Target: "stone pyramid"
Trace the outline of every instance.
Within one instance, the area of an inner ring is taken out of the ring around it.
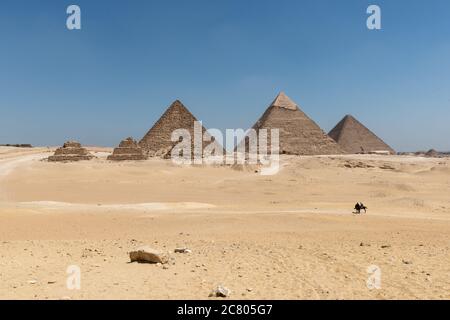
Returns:
[[[144,154],[142,148],[138,144],[133,138],[130,137],[122,141],[121,141],[118,147],[114,149],[113,153],[107,157],[107,160],[117,161],[136,160],[144,160],[147,158]]]
[[[396,153],[393,149],[357,120],[352,115],[347,115],[329,132],[329,136],[335,140],[347,153],[357,154],[358,153],[367,153],[379,151],[387,151],[392,154]]]
[[[55,152],[54,155],[49,157],[47,161],[54,162],[66,162],[86,160],[90,160],[95,157],[89,153],[86,149],[81,146],[81,144],[75,141],[69,141],[64,143],[63,147],[58,148]]]
[[[303,112],[302,112],[297,104],[291,100],[288,96],[281,92],[275,99],[262,116],[252,128],[258,133],[260,129],[267,129],[268,136],[270,136],[270,129],[279,129],[279,150],[280,154],[307,155],[343,154],[343,152],[337,143],[332,139],[312,120]],[[242,143],[246,143],[246,153],[249,150],[247,137]],[[268,151],[270,149],[270,138],[269,139]]]
[[[173,148],[178,142],[172,142],[171,139],[172,132],[178,129],[187,129],[190,133],[193,144],[194,140],[194,122],[199,120],[178,100],[177,100],[170,105],[170,106],[161,117],[141,140],[138,145],[148,154],[153,155],[167,156]],[[209,136],[206,129],[202,125],[202,134],[205,136]],[[207,142],[203,142],[203,150],[209,143]],[[213,140],[212,139],[213,143],[218,143]],[[192,146],[192,152],[194,149]]]

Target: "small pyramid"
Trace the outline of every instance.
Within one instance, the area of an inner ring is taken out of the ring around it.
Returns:
[[[425,157],[439,157],[442,155],[439,152],[434,149],[431,149],[425,153]]]
[[[161,117],[141,140],[138,145],[148,154],[166,156],[178,142],[174,142],[171,140],[172,132],[178,129],[184,129],[188,130],[191,136],[192,145],[194,142],[194,124],[197,119],[178,99],[169,106],[169,107]],[[202,126],[202,133],[204,137],[209,135],[205,127]],[[202,145],[203,149],[210,144],[207,142],[203,141]],[[212,139],[213,143],[217,143]],[[194,149],[192,146],[192,152]]]
[[[353,154],[377,152],[388,152],[394,155],[395,151],[393,149],[351,115],[347,115],[329,132],[329,136],[335,140],[346,152]]]
[[[312,120],[303,112],[300,109],[298,105],[294,102],[285,94],[282,91],[275,99],[262,116],[252,128],[258,133],[260,129],[266,129],[270,137],[270,129],[279,129],[279,154],[308,155],[343,154],[343,152],[336,142],[332,139]],[[242,143],[246,143],[246,153],[249,149],[248,144],[248,139],[245,137]],[[270,150],[270,138],[269,141],[268,150]]]
[[[63,147],[58,148],[55,152],[54,155],[49,157],[47,161],[54,162],[69,162],[85,160],[90,160],[95,157],[89,153],[86,149],[81,146],[81,144],[75,141],[69,141],[64,143]]]
[[[136,141],[130,137],[122,141],[121,141],[118,147],[114,149],[113,153],[107,157],[107,160],[117,161],[138,160],[144,160],[147,158],[144,154],[143,151]]]

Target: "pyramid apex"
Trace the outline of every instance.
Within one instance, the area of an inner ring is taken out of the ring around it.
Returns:
[[[179,109],[186,109],[187,112],[189,112],[187,108],[185,106],[181,101],[182,100],[177,99],[171,103],[167,110],[168,112],[168,110]]]
[[[182,104],[180,105],[184,104],[178,99],[177,99],[171,103],[173,104],[171,105]]]
[[[349,114],[348,114],[342,119],[345,120],[356,120],[356,119],[353,115]]]
[[[277,95],[277,96],[273,102],[272,101],[271,107],[276,107],[288,109],[292,110],[296,110],[298,107],[298,105],[294,102],[282,91]]]

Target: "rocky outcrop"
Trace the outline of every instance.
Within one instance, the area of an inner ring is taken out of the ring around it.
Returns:
[[[155,264],[158,263],[165,264],[169,262],[169,257],[165,254],[157,250],[147,246],[143,246],[129,253],[130,259],[131,262],[146,263],[151,263]]]
[[[32,145],[30,144],[0,144],[0,146],[8,147],[25,148],[32,148]]]
[[[47,161],[54,162],[69,162],[86,160],[90,160],[95,157],[86,150],[86,149],[81,146],[81,144],[75,141],[69,141],[64,143],[63,147],[59,148],[55,151],[54,155],[49,157]]]
[[[129,137],[121,142],[118,147],[114,149],[113,153],[107,157],[107,160],[117,161],[138,160],[143,160],[147,159],[142,149],[138,144],[133,138]]]

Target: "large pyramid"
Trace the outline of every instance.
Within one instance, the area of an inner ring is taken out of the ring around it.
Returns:
[[[276,98],[262,116],[252,128],[258,132],[262,129],[267,129],[269,137],[270,135],[270,129],[279,129],[279,150],[280,154],[308,155],[341,154],[344,153],[337,143],[332,139],[312,120],[303,112],[300,109],[297,104],[282,92]],[[248,139],[245,139],[246,151],[248,151]],[[267,149],[270,150],[270,144]]]
[[[357,120],[352,115],[347,115],[329,132],[329,136],[335,140],[346,152],[354,154],[359,153],[367,153],[379,151],[392,153],[396,153],[393,149]]]
[[[163,155],[168,153],[174,146],[178,142],[171,142],[171,136],[173,131],[179,129],[185,129],[189,131],[193,144],[194,140],[194,122],[198,121],[194,115],[178,100],[177,100],[170,105],[170,106],[161,117],[141,140],[138,145],[147,153],[152,154]],[[202,135],[210,137],[203,126],[202,127]],[[207,142],[203,142],[203,150],[209,143]],[[194,149],[192,146],[192,152]],[[216,143],[213,138],[214,143]]]

